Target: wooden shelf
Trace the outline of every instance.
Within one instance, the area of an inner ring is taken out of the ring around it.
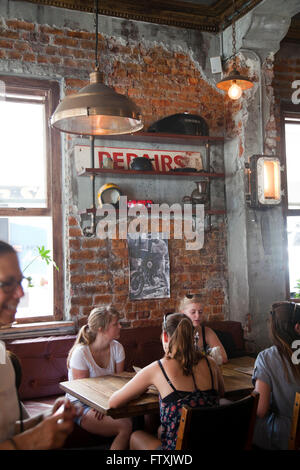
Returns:
[[[123,141],[132,141],[155,142],[160,142],[169,144],[185,144],[195,146],[199,146],[199,144],[224,143],[224,137],[204,136],[200,136],[181,134],[160,133],[148,132],[138,132],[133,134],[113,135],[109,135],[97,136],[95,140]]]
[[[87,168],[78,174],[78,176],[85,176],[102,175],[109,174],[107,175],[130,176],[142,175],[153,176],[166,176],[169,178],[178,177],[191,177],[195,178],[199,177],[216,178],[224,178],[226,174],[222,173],[218,173],[201,171],[193,172],[175,171],[177,172],[169,171],[163,171],[159,172],[155,171],[149,171],[114,169]]]
[[[224,215],[226,214],[226,210],[221,209],[217,209],[215,210],[205,210],[205,215]],[[97,215],[97,209],[89,208],[83,211],[80,211],[80,215],[91,214],[96,212],[96,217]],[[151,213],[151,208],[148,208],[148,212]],[[118,213],[120,209],[116,209],[116,213]],[[193,211],[193,215],[197,214],[195,213],[197,212]]]

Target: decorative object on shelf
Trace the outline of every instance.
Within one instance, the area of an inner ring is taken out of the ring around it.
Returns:
[[[154,123],[148,128],[148,132],[159,132],[166,133],[187,135],[202,136],[209,136],[209,129],[207,124],[204,118],[200,116],[186,113],[179,113],[177,114],[171,115],[159,120]]]
[[[154,204],[153,200],[128,200],[127,205],[128,208],[132,207],[141,206],[146,206],[144,207],[149,208]]]
[[[237,100],[241,97],[243,90],[249,89],[253,87],[253,83],[247,76],[241,75],[237,69],[237,62],[236,43],[235,20],[236,11],[235,4],[235,0],[233,0],[233,9],[232,32],[232,37],[233,59],[233,69],[231,73],[216,84],[217,87],[222,90],[227,92],[229,97],[233,100]]]
[[[59,130],[63,132],[84,135],[103,135],[124,134],[136,132],[143,128],[140,111],[133,101],[126,96],[117,93],[111,88],[102,83],[102,75],[99,70],[98,57],[98,0],[95,0],[95,32],[96,36],[95,49],[95,71],[90,74],[90,84],[83,88],[77,93],[65,97],[60,103],[51,118],[51,125]]]
[[[101,168],[104,169],[113,169],[113,162],[112,158],[105,155],[103,155],[101,164]]]
[[[203,177],[201,181],[194,182],[197,186],[197,188],[193,190],[192,194],[191,195],[191,200],[192,204],[206,204],[209,200],[209,179]]]
[[[283,169],[280,165],[280,159],[276,157],[264,155],[254,155],[250,157],[249,162],[245,164],[249,179],[249,194],[247,194],[246,198],[251,207],[255,208],[276,206],[281,203],[282,192],[281,187],[281,172]]]
[[[137,157],[133,159],[130,164],[130,169],[134,170],[145,171],[154,171],[154,169],[152,163],[150,159],[146,157]]]
[[[122,195],[121,189],[115,184],[113,183],[107,183],[100,187],[100,188],[97,195],[99,204],[101,208],[104,204],[110,204],[114,206],[116,208],[118,208],[120,196]]]

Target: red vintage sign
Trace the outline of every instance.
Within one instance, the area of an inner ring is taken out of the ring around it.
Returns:
[[[177,168],[191,167],[201,171],[202,167],[202,158],[200,152],[186,151],[146,149],[123,148],[95,146],[95,152],[94,156],[95,164],[95,168],[107,168],[111,163],[112,169],[130,169],[130,162],[135,158],[144,157],[150,159],[155,170],[158,171],[168,171]],[[86,168],[90,168],[92,164],[90,154],[90,150],[89,146],[77,145],[74,150],[76,168],[78,172],[82,171]]]

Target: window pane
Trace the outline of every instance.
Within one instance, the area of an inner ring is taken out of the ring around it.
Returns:
[[[47,204],[46,165],[45,142],[45,108],[44,104],[36,103],[22,103],[7,101],[0,101],[1,156],[0,189],[0,207],[44,208]]]
[[[37,247],[44,246],[50,253],[52,258],[52,217],[0,217],[0,239],[7,241],[12,244],[18,253],[20,263],[24,276],[31,276],[33,287],[28,287],[28,283],[24,285],[24,296],[20,302],[16,318],[23,317],[53,315],[53,268],[51,262],[48,266],[46,262],[39,257]]]
[[[286,148],[286,156],[288,191],[288,209],[300,209],[300,157],[299,153],[300,141],[300,120],[294,124],[285,124]]]
[[[289,263],[289,272],[290,288],[290,292],[297,292],[296,285],[298,280],[300,280],[300,262],[299,264],[300,256],[300,217],[293,216],[287,218],[288,245]]]

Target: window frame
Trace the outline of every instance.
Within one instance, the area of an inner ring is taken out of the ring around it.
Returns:
[[[285,124],[287,118],[294,118],[296,117],[300,119],[300,105],[296,105],[288,103],[282,103],[281,106],[281,154],[283,158],[284,165],[282,183],[282,188],[283,188],[285,197],[283,199],[283,209],[285,232],[285,245],[287,249],[286,281],[286,297],[287,299],[296,303],[300,303],[300,298],[292,298],[290,295],[289,264],[288,251],[287,224],[287,217],[300,216],[300,209],[288,209],[288,191],[287,170],[286,149],[286,145]]]
[[[64,284],[63,273],[64,269],[62,229],[63,216],[62,212],[61,173],[62,175],[60,144],[60,135],[58,131],[50,126],[50,118],[59,103],[60,92],[58,82],[40,79],[26,78],[8,75],[0,75],[0,80],[5,82],[6,92],[45,97],[45,117],[46,123],[45,128],[46,150],[47,192],[47,207],[43,208],[0,208],[0,216],[13,217],[52,216],[52,239],[53,249],[52,256],[60,270],[53,269],[53,314],[48,316],[43,316],[21,317],[16,319],[16,323],[31,323],[55,321],[59,321],[63,320],[64,303]],[[20,101],[28,102],[28,100],[22,100],[20,97]]]

